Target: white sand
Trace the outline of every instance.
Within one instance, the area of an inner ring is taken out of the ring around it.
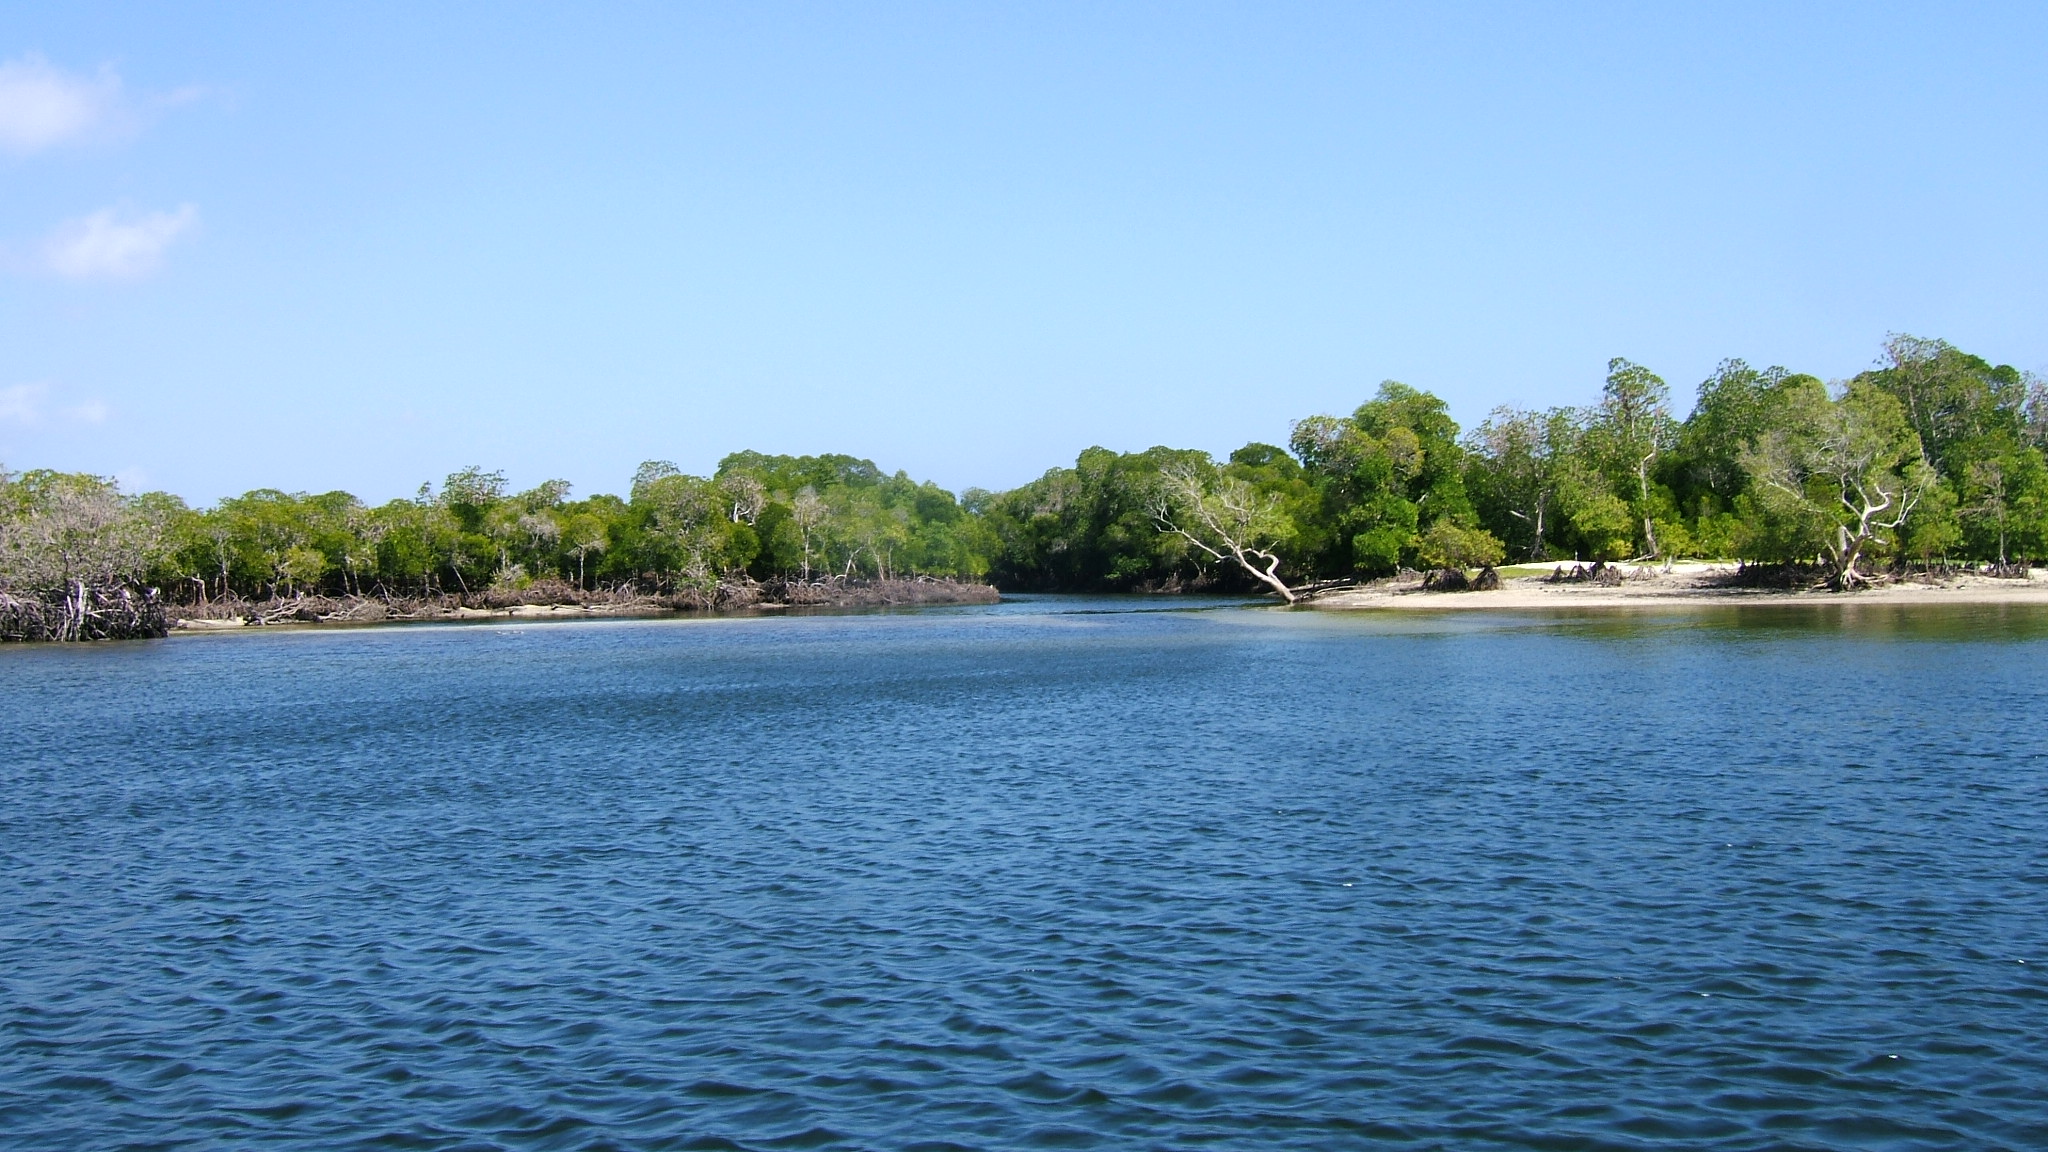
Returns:
[[[247,621],[242,617],[237,616],[220,619],[180,619],[174,622],[172,627],[177,630],[200,631],[217,631],[241,628],[247,626]]]
[[[1309,606],[1325,609],[1483,610],[1680,607],[1701,605],[1822,604],[1977,604],[2012,603],[2048,605],[2048,581],[2037,568],[2032,579],[2021,581],[1971,575],[1952,577],[1937,584],[1901,583],[1843,593],[1723,587],[1720,583],[1732,570],[1725,565],[1677,564],[1669,575],[1655,569],[1625,569],[1632,577],[1619,585],[1584,583],[1547,583],[1541,575],[1504,578],[1500,590],[1453,593],[1423,592],[1418,582],[1332,592],[1309,601]]]

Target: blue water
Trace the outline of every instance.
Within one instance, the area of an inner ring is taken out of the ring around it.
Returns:
[[[808,618],[433,627],[189,637],[164,642],[0,649],[0,1143],[11,1149],[2041,1148],[2048,1132],[2048,615],[2014,609],[1807,609],[1439,618],[1243,610],[1121,612],[1133,603],[1046,598],[992,608]]]

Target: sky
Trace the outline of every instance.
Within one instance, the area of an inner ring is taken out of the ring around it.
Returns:
[[[392,499],[469,464],[504,470],[517,488],[560,476],[582,494],[620,492],[643,459],[708,474],[725,452],[850,453],[954,489],[1015,487],[1086,449],[1283,443],[1295,418],[1350,411],[1389,378],[1437,392],[1467,427],[1498,406],[1590,403],[1613,356],[1663,374],[1681,411],[1724,357],[1843,378],[1871,364],[1888,332],[1943,338],[1998,363],[2048,371],[2048,5],[1302,4],[52,4],[0,2],[0,465],[90,471],[205,503],[259,486]]]

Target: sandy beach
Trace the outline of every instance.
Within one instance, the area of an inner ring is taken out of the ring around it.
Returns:
[[[2001,579],[1977,575],[1955,575],[1929,582],[1911,581],[1885,584],[1848,593],[1729,587],[1733,565],[1693,563],[1675,565],[1668,573],[1661,567],[1624,569],[1628,578],[1618,584],[1550,582],[1548,568],[1540,575],[1530,568],[1503,569],[1501,589],[1469,592],[1427,592],[1415,581],[1333,591],[1304,602],[1312,608],[1337,610],[1393,609],[1426,611],[1692,607],[1713,605],[1934,604],[2048,604],[2048,570],[2032,569],[2029,580]]]

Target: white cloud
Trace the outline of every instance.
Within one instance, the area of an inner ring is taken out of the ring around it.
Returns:
[[[45,426],[51,390],[47,382],[33,382],[0,388],[0,424],[14,424],[26,427]],[[105,401],[95,398],[61,408],[54,413],[65,421],[91,425],[103,424],[112,414],[113,410]]]
[[[43,400],[49,391],[46,383],[29,383],[0,388],[0,423],[13,423],[32,425],[39,422]]]
[[[80,76],[58,69],[37,55],[31,54],[0,64],[0,150],[24,154],[67,143],[76,142],[118,126],[126,119],[120,77],[104,66],[95,76]]]
[[[45,257],[49,268],[60,275],[77,279],[100,277],[131,279],[148,275],[160,264],[164,250],[198,222],[198,209],[187,203],[173,212],[155,212],[124,217],[113,209],[105,209],[62,224],[46,244]]]

